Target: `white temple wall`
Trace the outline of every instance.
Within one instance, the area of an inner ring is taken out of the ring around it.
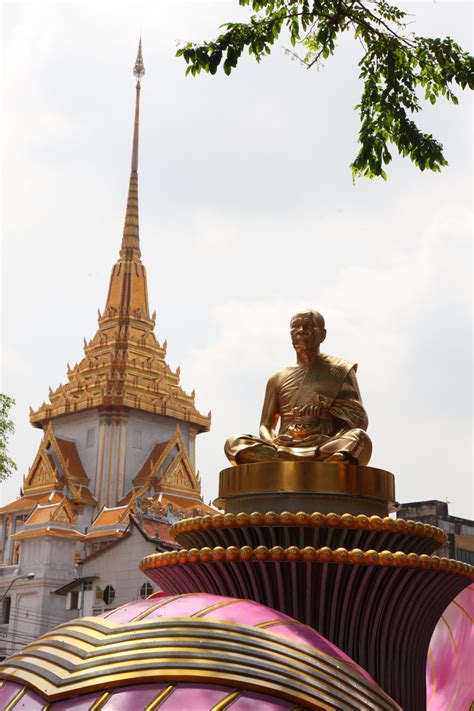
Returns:
[[[83,563],[81,567],[81,577],[98,576],[93,582],[93,591],[98,586],[103,590],[110,584],[115,590],[115,599],[110,607],[115,608],[132,600],[138,599],[141,586],[147,581],[152,583],[154,593],[160,589],[150,579],[139,570],[139,563],[142,558],[155,552],[155,545],[145,540],[135,527],[131,527],[131,534],[109,549],[104,550]],[[84,615],[98,614],[107,607],[103,601],[97,600],[95,595],[84,596]]]
[[[93,409],[56,418],[52,421],[54,431],[56,436],[74,441],[84,468],[89,478],[93,481],[96,473],[97,452],[99,441],[99,414],[97,409]]]
[[[42,536],[36,539],[34,538],[28,538],[21,541],[20,556],[20,570],[21,574],[34,573],[36,577],[52,576],[58,580],[70,580],[74,573],[74,555],[76,547],[76,542],[72,539],[55,538],[46,536]]]
[[[129,411],[128,418],[115,420],[104,417],[100,419],[98,409],[66,415],[54,420],[54,433],[59,437],[74,441],[85,470],[90,480],[90,491],[99,503],[98,510],[103,506],[114,507],[128,492],[132,486],[132,481],[147,459],[156,444],[171,439],[178,424],[192,465],[195,466],[195,437],[189,436],[189,423],[165,416],[133,410]],[[86,511],[79,527],[80,531],[91,523]]]

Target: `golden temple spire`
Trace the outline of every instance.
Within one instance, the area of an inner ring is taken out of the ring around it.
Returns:
[[[141,80],[145,73],[142,52],[141,38],[140,38],[137,56],[133,71],[133,75],[137,78],[136,89],[135,114],[132,153],[131,171],[124,229],[120,255],[123,258],[127,258],[140,257],[139,236],[138,195],[138,157],[139,135],[139,114],[140,102]]]
[[[174,373],[165,361],[167,344],[160,345],[154,333],[156,313],[149,313],[146,267],[141,260],[139,245],[137,180],[138,159],[140,82],[145,72],[140,41],[133,73],[137,81],[131,172],[124,232],[119,257],[112,269],[104,312],[98,315],[99,328],[92,339],[84,343],[84,357],[75,366],[67,368],[67,382],[50,392],[49,401],[30,413],[30,421],[35,426],[44,428],[54,418],[96,408],[104,415],[112,417],[114,428],[130,409],[171,418],[192,425],[194,433],[210,430],[210,415],[204,416],[196,409],[195,396],[186,394],[180,385],[179,369]],[[111,454],[100,459],[100,482],[119,482],[115,477],[121,466],[120,453],[115,461]],[[114,451],[114,433],[110,440],[110,452]]]
[[[112,271],[106,305],[103,316],[107,319],[115,316],[143,318],[149,322],[149,327],[152,328],[152,321],[149,316],[146,271],[141,261],[139,233],[138,194],[138,156],[139,134],[139,117],[141,80],[145,73],[142,52],[141,37],[133,73],[137,80],[136,85],[136,92],[131,171],[124,228],[119,259]],[[103,320],[101,316],[99,323]]]

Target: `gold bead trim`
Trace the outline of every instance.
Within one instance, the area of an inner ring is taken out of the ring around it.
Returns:
[[[170,529],[171,535],[176,536],[180,534],[209,529],[215,529],[254,526],[291,526],[336,527],[372,530],[412,535],[433,539],[441,545],[447,542],[447,535],[443,530],[431,525],[404,519],[382,518],[376,515],[369,517],[363,514],[357,515],[346,513],[341,515],[334,513],[324,514],[317,512],[311,514],[303,512],[294,513],[288,512],[277,513],[273,512],[262,513],[256,512],[250,514],[244,513],[235,514],[231,513],[200,516],[179,521],[173,524]]]
[[[141,561],[140,568],[144,572],[157,568],[198,563],[265,561],[331,562],[338,563],[381,566],[390,567],[427,569],[460,575],[474,580],[474,567],[463,562],[433,555],[398,552],[354,549],[350,551],[342,547],[333,550],[328,547],[316,548],[309,546],[302,548],[291,546],[287,548],[276,546],[270,548],[263,545],[254,548],[247,546],[239,547],[231,546],[226,548],[218,546],[214,548],[205,547],[200,549],[195,548],[173,552],[158,553],[146,557]]]

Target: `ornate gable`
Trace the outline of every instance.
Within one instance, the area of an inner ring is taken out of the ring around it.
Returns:
[[[48,454],[43,440],[40,445],[40,447],[29,473],[24,482],[23,488],[26,495],[62,488],[64,484],[60,479],[59,473],[55,467],[52,459]]]
[[[53,512],[51,520],[58,522],[60,522],[72,524],[76,523],[77,517],[73,512],[70,503],[66,497],[64,497],[63,501],[57,506],[55,511]]]
[[[167,491],[174,491],[194,497],[200,498],[201,487],[199,474],[195,473],[191,464],[178,424],[170,441],[156,444],[150,456],[133,481],[134,489],[123,501],[127,501],[139,497]]]
[[[24,482],[23,488],[25,495],[29,495],[56,490],[62,490],[66,486],[73,500],[79,502],[92,504],[96,502],[88,488],[90,482],[86,474],[74,443],[56,437],[51,423],[49,423],[32,466]]]
[[[158,484],[160,490],[174,490],[182,492],[185,491],[194,493],[200,495],[200,482],[198,478],[194,473],[185,449],[183,449],[173,458]]]

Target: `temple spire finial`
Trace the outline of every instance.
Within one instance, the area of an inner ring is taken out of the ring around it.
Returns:
[[[139,99],[141,87],[141,80],[145,73],[144,63],[143,62],[141,38],[140,38],[136,61],[133,70],[133,75],[137,78],[136,93],[136,104],[135,117],[134,132],[132,156],[132,164],[131,168],[132,172],[137,172],[138,168],[138,150],[139,128]]]
[[[133,72],[134,75],[139,82],[145,73],[145,70],[143,60],[142,51],[141,36],[140,36],[138,49],[137,56]]]
[[[141,36],[140,38],[136,60],[132,74],[137,78],[136,89],[136,94],[134,128],[132,151],[131,172],[126,214],[121,250],[121,257],[129,258],[134,256],[140,258],[139,238],[138,197],[138,157],[139,135],[139,114],[140,102],[141,80],[145,73],[142,52]]]

